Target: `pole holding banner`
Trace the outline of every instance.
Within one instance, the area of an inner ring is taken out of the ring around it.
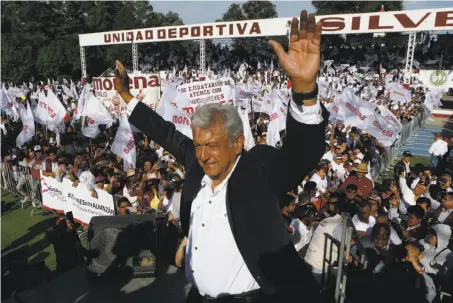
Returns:
[[[206,67],[205,60],[205,40],[201,39],[199,40],[200,46],[200,70],[201,74],[205,74],[205,65]]]
[[[85,50],[83,46],[81,46],[80,49],[80,54],[81,66],[82,80],[85,79],[85,82],[87,77],[86,65]]]
[[[133,65],[133,69],[134,75],[137,75],[139,67],[138,66],[138,52],[137,45],[136,43],[132,43],[132,53]]]

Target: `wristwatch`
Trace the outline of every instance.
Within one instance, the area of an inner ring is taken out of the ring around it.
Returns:
[[[295,103],[299,105],[303,105],[304,101],[305,100],[309,100],[314,98],[317,97],[318,93],[318,85],[316,82],[315,87],[315,88],[312,92],[306,93],[296,93],[292,87],[292,99]]]

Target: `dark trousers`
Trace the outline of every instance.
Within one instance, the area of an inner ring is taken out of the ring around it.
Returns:
[[[264,303],[279,302],[270,299],[269,297],[264,295],[260,290],[254,291],[249,294],[239,295],[230,295],[219,298],[210,298],[201,296],[198,291],[196,287],[192,287],[189,292],[186,299],[186,303],[211,303],[215,302],[230,303]]]

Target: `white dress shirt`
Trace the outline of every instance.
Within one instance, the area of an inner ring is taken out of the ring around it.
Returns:
[[[322,194],[326,192],[327,186],[327,180],[326,178],[322,179],[321,178],[316,172],[315,175],[314,173],[310,179],[310,181],[311,181],[315,182],[317,185],[316,189],[317,189],[316,197],[318,197]]]
[[[294,219],[289,226],[293,227],[292,240],[295,247],[297,251],[298,251],[304,247],[310,242],[312,235],[312,230],[307,228],[307,227],[302,221],[298,219]]]
[[[429,153],[432,155],[437,156],[441,156],[445,155],[448,151],[448,146],[447,142],[443,141],[442,139],[438,139],[432,144],[429,150]]]
[[[376,221],[374,217],[370,216],[369,218],[369,222],[367,223],[360,221],[357,214],[352,218],[352,221],[356,230],[359,231],[366,232],[370,234],[371,234],[371,230],[374,225],[375,225]]]
[[[202,187],[193,201],[191,207],[190,226],[186,251],[185,265],[186,276],[189,282],[198,289],[199,293],[203,296],[217,297],[221,294],[239,294],[259,289],[259,285],[251,274],[237,246],[229,223],[226,205],[226,195],[228,181],[240,158],[239,156],[234,166],[227,178],[212,191],[212,181],[206,174],[201,181]],[[296,121],[306,124],[318,124],[323,121],[322,112],[319,102],[313,106],[298,106],[291,101],[290,112]],[[130,115],[140,100],[134,98],[129,103],[127,109]]]

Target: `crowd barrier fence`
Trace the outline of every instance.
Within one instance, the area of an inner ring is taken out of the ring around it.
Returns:
[[[371,167],[370,172],[372,179],[375,180],[389,168],[392,163],[397,157],[401,148],[415,132],[417,130],[422,127],[425,122],[430,116],[429,110],[425,107],[423,107],[423,110],[411,121],[407,123],[403,124],[403,129],[400,134],[398,138],[392,146],[385,148],[385,152],[380,156],[379,160],[376,164]]]

